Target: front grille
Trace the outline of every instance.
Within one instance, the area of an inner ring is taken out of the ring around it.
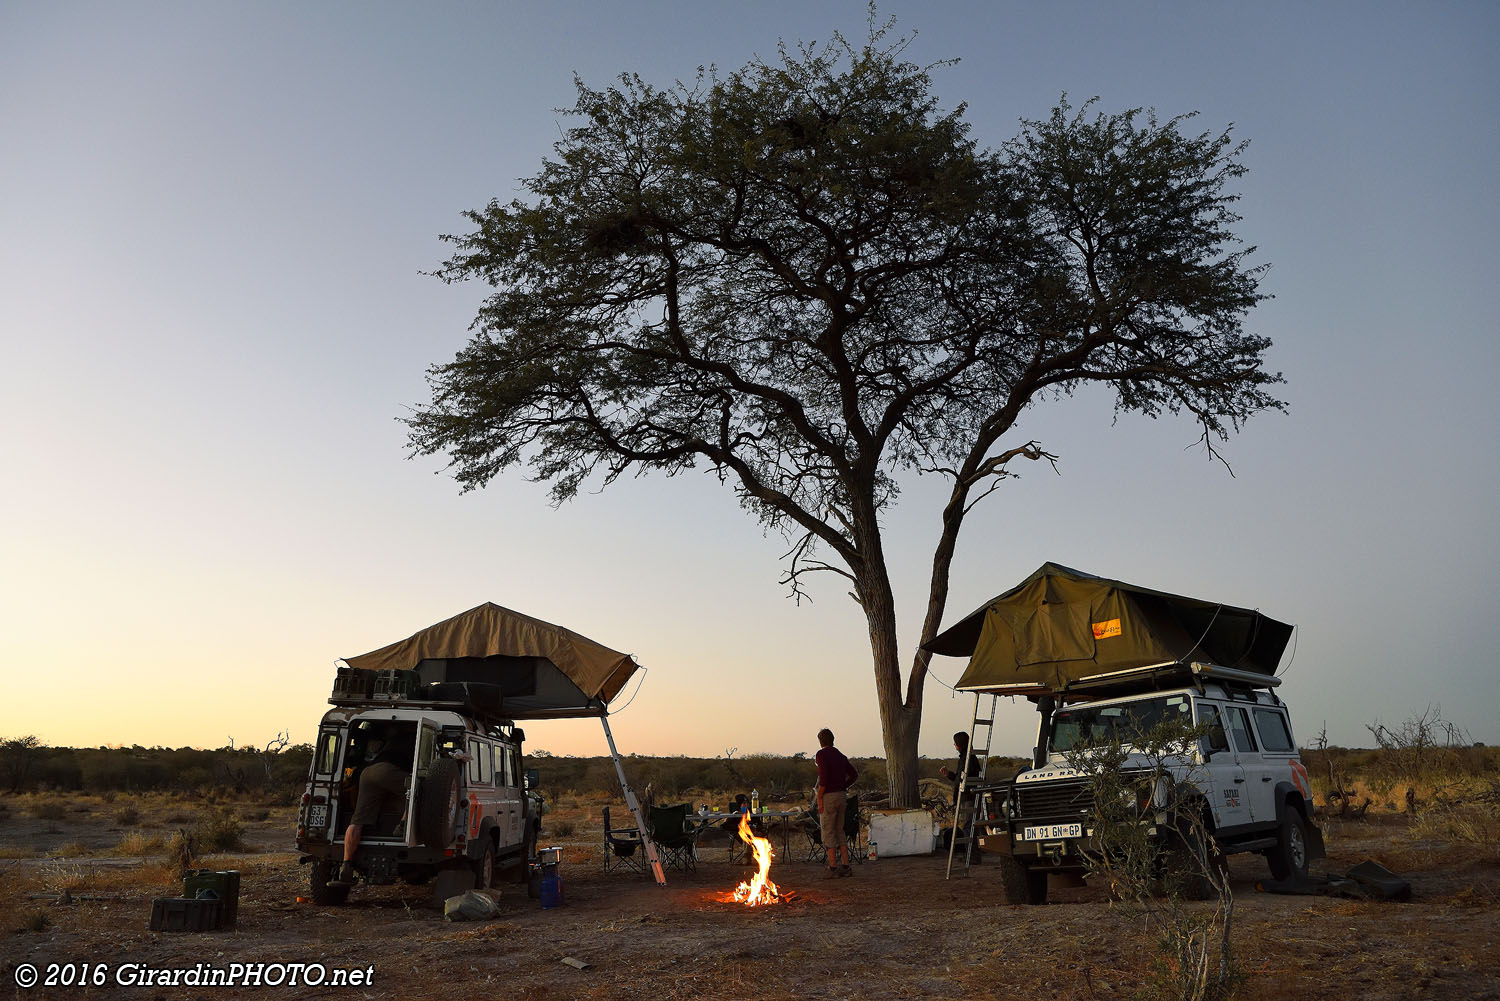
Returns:
[[[1016,788],[1019,817],[1025,820],[1084,815],[1090,811],[1092,804],[1092,796],[1085,780],[1044,782],[1024,785],[1018,784]]]

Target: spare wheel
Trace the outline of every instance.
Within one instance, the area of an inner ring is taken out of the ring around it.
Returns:
[[[418,795],[417,814],[417,833],[421,842],[430,849],[442,850],[451,846],[454,837],[458,811],[460,774],[459,763],[450,758],[438,758],[432,764],[426,778],[422,781]]]

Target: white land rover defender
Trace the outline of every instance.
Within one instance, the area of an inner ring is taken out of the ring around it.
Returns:
[[[1049,696],[1038,701],[1042,715],[1033,766],[988,792],[981,815],[988,818],[977,844],[1000,862],[1007,902],[1041,904],[1046,900],[1049,873],[1087,872],[1087,853],[1099,848],[1087,761],[1089,744],[1114,741],[1129,752],[1131,736],[1169,719],[1207,732],[1198,744],[1164,760],[1167,785],[1143,786],[1139,821],[1165,852],[1174,833],[1182,829],[1166,811],[1187,809],[1221,854],[1260,852],[1277,880],[1306,875],[1308,860],[1323,857],[1323,840],[1315,824],[1311,785],[1297,750],[1286,706],[1271,690],[1280,680],[1264,674],[1197,663],[1158,666],[1082,680],[1069,688],[1073,697],[1092,687],[1094,700],[1057,705]],[[1133,760],[1127,756],[1122,769],[1128,774]]]
[[[432,686],[420,694],[409,684],[383,685],[388,690],[374,693],[370,684],[344,670],[330,708],[321,719],[307,787],[301,802],[295,841],[303,862],[310,865],[310,893],[316,904],[343,904],[351,886],[337,877],[345,856],[345,835],[358,805],[361,774],[377,759],[394,762],[405,774],[406,796],[362,826],[352,865],[360,877],[371,884],[389,884],[399,878],[418,885],[439,876],[439,893],[457,892],[459,883],[487,889],[501,871],[535,891],[528,878],[540,828],[540,807],[527,788],[536,786],[536,772],[522,774],[523,730],[466,700],[467,686]]]

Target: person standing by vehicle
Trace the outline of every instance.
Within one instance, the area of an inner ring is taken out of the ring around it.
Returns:
[[[335,885],[353,885],[356,877],[353,863],[365,826],[375,822],[384,810],[405,809],[411,774],[403,766],[411,764],[414,749],[411,741],[402,741],[388,731],[382,735],[382,746],[371,763],[363,768],[359,776],[356,805],[344,837],[344,859],[336,879],[329,882]]]
[[[817,787],[817,806],[819,815],[822,841],[827,854],[827,878],[852,876],[848,846],[844,831],[847,800],[846,791],[858,777],[857,772],[846,756],[834,746],[834,736],[830,729],[824,727],[817,735],[820,747],[815,757],[818,772]]]

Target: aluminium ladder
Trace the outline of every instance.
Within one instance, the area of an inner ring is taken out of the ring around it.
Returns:
[[[998,696],[989,693],[989,718],[980,715],[980,704],[986,693],[976,692],[973,717],[964,759],[960,764],[960,780],[954,804],[954,825],[949,847],[946,878],[952,878],[954,859],[960,841],[964,846],[963,862],[964,874],[969,874],[980,816],[980,806],[987,794],[985,783],[993,735]],[[972,789],[969,780],[969,762],[976,755],[980,756],[978,774]],[[983,747],[976,747],[976,732],[982,726],[985,733]]]
[[[635,819],[642,843],[658,885],[666,885],[664,870],[655,844],[650,835],[638,801],[626,778],[622,762],[616,747],[608,721],[607,713],[601,713],[600,718],[610,751],[626,802]]]

